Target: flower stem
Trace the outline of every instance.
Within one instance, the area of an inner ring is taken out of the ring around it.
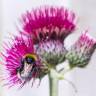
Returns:
[[[57,76],[56,71],[52,69],[51,71],[50,69],[49,78],[49,84],[50,88],[49,86],[50,90],[49,88],[50,92],[50,96],[58,96],[58,80]]]

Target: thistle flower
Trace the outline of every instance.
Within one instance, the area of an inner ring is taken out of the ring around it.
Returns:
[[[35,47],[35,50],[37,54],[41,59],[41,61],[47,64],[47,65],[51,65],[51,67],[55,67],[58,64],[64,61],[66,52],[67,52],[64,46],[64,40],[67,35],[71,33],[75,30],[76,25],[74,24],[76,23],[75,14],[72,12],[68,10],[63,8],[49,7],[45,7],[43,8],[37,9],[30,12],[25,13],[27,14],[22,15],[23,32],[21,33],[25,34],[27,34],[26,33],[32,37],[32,40]]]
[[[45,69],[42,67],[44,67],[40,62],[38,57],[34,51],[33,45],[32,38],[28,37],[25,39],[21,37],[16,37],[14,41],[15,41],[13,45],[12,44],[11,48],[6,50],[7,51],[7,55],[5,55],[6,63],[6,69],[8,72],[8,78],[7,78],[9,81],[8,85],[9,84],[11,86],[13,86],[15,84],[21,84],[21,87],[27,82],[31,80],[33,78],[34,81],[36,78],[40,78],[41,74],[41,72]]]
[[[92,38],[89,34],[85,32],[85,34],[84,32],[72,47],[71,46],[71,51],[70,49],[66,55],[66,59],[68,59],[70,64],[71,69],[73,67],[81,67],[82,68],[86,66],[91,58],[92,55],[96,47],[96,40]]]
[[[11,47],[12,48],[7,49],[7,56],[5,56],[6,62],[6,67],[9,72],[9,80],[13,85],[18,82],[23,85],[27,82],[31,80],[33,77],[33,79],[37,78],[41,78],[46,74],[49,72],[50,68],[52,68],[56,67],[56,65],[64,61],[65,59],[65,55],[67,51],[65,47],[64,46],[64,40],[67,35],[71,33],[75,30],[75,14],[68,10],[63,8],[47,7],[43,8],[42,8],[31,11],[33,12],[28,12],[22,16],[23,31],[22,32],[20,31],[23,36],[27,37],[27,39],[22,38],[22,36],[20,37],[16,37],[14,41],[15,41]]]

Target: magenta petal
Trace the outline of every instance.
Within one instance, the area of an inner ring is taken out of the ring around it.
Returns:
[[[55,7],[43,7],[42,9],[42,7],[37,9],[30,11],[32,12],[27,12],[27,13],[22,15],[22,20],[21,20],[23,25],[23,27],[22,25],[24,32],[22,33],[27,33],[31,35],[33,39],[33,42],[36,43],[37,43],[43,39],[44,41],[47,37],[47,39],[51,39],[51,38],[54,34],[55,33],[56,38],[62,41],[63,43],[64,38],[69,34],[73,32],[76,26],[76,18],[75,14],[67,9],[66,9],[62,7],[61,8]]]

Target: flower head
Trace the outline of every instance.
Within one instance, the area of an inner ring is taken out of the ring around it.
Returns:
[[[72,32],[73,32],[74,28],[75,30],[76,24],[75,25],[76,21],[76,20],[75,16],[76,17],[74,13],[68,10],[61,7],[62,8],[50,7],[43,7],[45,8],[40,8],[30,11],[32,12],[27,12],[27,13],[22,15],[22,21],[21,19],[23,26],[23,31],[24,29],[23,34],[24,32],[32,35],[33,41],[35,44],[44,40],[44,41],[47,40],[54,39],[58,39],[62,42],[63,42],[65,37]]]
[[[70,49],[66,55],[66,57],[69,61],[70,65],[70,67],[77,67],[75,66],[80,67],[85,67],[88,63],[96,47],[96,40],[92,38],[89,34],[85,32],[85,34],[84,32],[72,47],[71,46],[71,51]]]
[[[7,54],[5,55],[6,63],[6,69],[8,72],[9,85],[12,84],[12,85],[17,84],[21,84],[22,87],[24,84],[32,79],[41,78],[39,77],[43,74],[41,74],[44,69],[44,67],[40,62],[38,57],[34,51],[32,40],[32,38],[28,37],[25,39],[21,37],[16,37],[13,44],[10,49],[7,49]]]
[[[64,61],[65,59],[65,55],[67,51],[65,47],[64,46],[64,40],[67,35],[73,32],[76,26],[75,23],[75,15],[73,12],[69,11],[66,9],[62,8],[48,7],[43,7],[45,8],[36,9],[26,13],[27,14],[22,15],[22,19],[23,29],[20,34],[28,38],[18,37],[16,37],[12,46],[7,51],[7,56],[5,56],[6,62],[6,67],[9,72],[9,78],[13,85],[14,84],[19,82],[19,83],[24,85],[24,84],[32,79],[37,78],[41,78],[46,74],[48,73],[51,67],[56,67],[56,65]]]
[[[64,46],[64,40],[67,35],[71,33],[75,30],[76,24],[75,14],[72,12],[68,10],[63,8],[49,7],[45,7],[43,8],[39,8],[35,10],[30,11],[32,12],[27,12],[26,14],[22,15],[23,31],[22,33],[25,34],[30,35],[32,38],[33,43],[35,47],[35,50],[38,55],[42,60],[40,61],[45,62],[47,63],[45,64],[52,64],[50,65],[55,66],[63,61],[66,53],[67,52]]]

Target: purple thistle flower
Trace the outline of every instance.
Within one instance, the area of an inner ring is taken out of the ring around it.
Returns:
[[[71,46],[71,51],[70,49],[66,55],[66,59],[68,59],[70,64],[71,69],[73,67],[77,67],[75,66],[80,67],[82,68],[86,66],[91,58],[92,55],[96,47],[96,39],[93,39],[89,34],[85,32],[85,34],[84,32],[72,47]]]
[[[12,46],[10,46],[12,47],[7,49],[7,55],[5,56],[6,62],[6,67],[9,72],[9,83],[13,85],[19,83],[22,85],[24,85],[24,84],[32,79],[38,78],[42,78],[44,75],[48,73],[51,67],[56,67],[56,65],[64,61],[65,59],[65,55],[67,51],[65,47],[64,46],[64,40],[66,36],[74,31],[76,26],[75,24],[76,22],[75,15],[73,12],[69,11],[66,9],[62,8],[48,7],[38,9],[30,11],[32,12],[28,12],[22,16],[23,31],[19,35],[24,34],[22,35],[28,38],[18,37],[16,37]]]
[[[63,8],[62,6],[61,8],[55,7],[43,7],[45,8],[40,8],[30,11],[32,12],[27,12],[27,13],[22,15],[22,17],[21,21],[23,25],[23,30],[24,32],[32,35],[32,37],[34,44],[39,43],[39,42],[48,40],[53,39],[57,39],[55,40],[59,39],[59,41],[63,42],[66,36],[74,31],[74,30],[76,26],[76,17],[74,13],[68,10]]]
[[[39,58],[38,57],[34,51],[33,45],[32,38],[28,37],[25,39],[21,37],[16,37],[14,41],[15,41],[13,45],[12,44],[11,48],[6,50],[7,51],[7,55],[5,55],[6,63],[6,69],[8,72],[8,78],[6,78],[10,81],[7,83],[11,86],[13,86],[15,84],[21,84],[21,87],[27,82],[31,80],[31,79],[35,80],[36,78],[40,78],[41,74],[41,73],[44,69],[44,67],[40,62]]]
[[[60,63],[64,61],[64,58],[67,51],[66,50],[64,46],[64,40],[67,35],[71,33],[75,30],[76,24],[76,17],[74,13],[68,10],[63,8],[51,7],[45,7],[43,8],[39,8],[35,10],[30,11],[32,12],[27,12],[27,13],[22,15],[23,32],[21,33],[29,35],[32,37],[33,43],[35,47],[35,50],[37,54],[41,59],[41,61],[47,64],[49,64],[54,67],[55,66]]]

